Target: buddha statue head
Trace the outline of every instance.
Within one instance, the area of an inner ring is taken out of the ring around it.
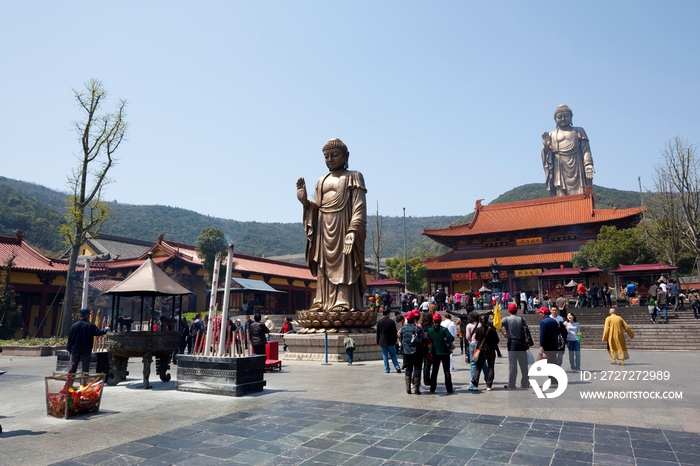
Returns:
[[[324,145],[322,150],[328,167],[331,171],[341,168],[341,167],[347,169],[348,167],[349,152],[347,146],[338,138],[331,139]]]

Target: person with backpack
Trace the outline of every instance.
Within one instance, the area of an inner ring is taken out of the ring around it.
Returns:
[[[681,291],[680,286],[674,278],[670,280],[671,283],[669,289],[669,296],[671,297],[671,301],[673,301],[674,307],[674,311],[678,311],[680,308],[680,299]]]
[[[550,317],[557,321],[558,328],[559,334],[557,338],[556,365],[561,366],[563,362],[563,356],[566,349],[567,342],[567,332],[564,319],[559,313],[558,309],[555,307],[551,309]]]
[[[425,332],[416,324],[416,320],[420,317],[419,311],[410,311],[405,316],[406,322],[402,327],[399,334],[402,350],[404,356],[405,374],[405,381],[407,394],[411,394],[411,388],[413,384],[415,394],[420,395],[421,370],[424,356],[423,351],[424,343],[427,339]]]
[[[527,351],[533,344],[532,338],[526,322],[523,318],[517,315],[518,307],[513,304],[509,304],[508,309],[509,315],[501,320],[502,327],[501,332],[507,339],[508,358],[509,368],[509,383],[503,387],[509,389],[516,389],[516,383],[519,367],[521,375],[521,388],[526,389],[530,387],[529,382],[527,358]]]
[[[554,319],[550,317],[550,311],[545,307],[541,307],[536,313],[541,317],[539,334],[540,344],[540,352],[545,354],[547,359],[547,364],[556,364],[556,355],[559,350],[558,339],[561,335],[559,331],[559,323]],[[550,376],[550,383],[553,384],[558,385],[558,380],[554,377]]]

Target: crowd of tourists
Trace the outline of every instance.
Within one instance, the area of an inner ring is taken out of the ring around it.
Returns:
[[[527,321],[517,314],[521,308],[514,300],[506,305],[507,315],[495,323],[493,311],[480,312],[473,307],[462,313],[459,307],[441,312],[435,302],[429,302],[424,310],[411,308],[404,316],[399,311],[393,319],[386,308],[377,326],[377,343],[382,349],[385,373],[391,372],[391,363],[398,374],[404,372],[406,394],[421,394],[423,389],[435,394],[441,372],[447,394],[455,393],[452,375],[454,369],[453,358],[458,349],[470,366],[468,392],[481,391],[482,382],[488,392],[494,388],[496,373],[495,359],[501,356],[499,346],[504,344],[508,352],[508,382],[503,389],[530,389],[528,368],[536,359],[546,359],[548,363],[562,366],[567,352],[569,369],[575,373],[581,372],[581,327],[574,312],[568,309],[567,299],[550,300],[544,298],[547,303],[535,311],[540,318],[539,341],[533,341]],[[606,320],[602,340],[606,341],[612,364],[623,364],[629,357],[626,346],[625,333],[632,339],[634,334],[624,320],[611,307],[610,315]]]
[[[381,312],[385,309],[398,309],[404,314],[414,309],[425,312],[430,304],[434,304],[439,312],[454,312],[473,310],[482,311],[488,308],[485,304],[497,303],[504,308],[513,302],[519,311],[526,313],[535,312],[543,306],[551,310],[556,303],[546,294],[542,294],[538,291],[515,290],[512,294],[507,291],[495,290],[468,291],[451,293],[447,293],[439,287],[434,293],[427,295],[417,295],[410,293],[398,293],[400,303],[394,303],[392,293],[386,290],[379,292],[368,298],[368,309]],[[571,285],[571,298],[574,308],[588,308],[604,306],[613,306],[612,297],[614,290],[605,282],[599,287],[597,283],[593,283],[588,287],[581,283]],[[559,294],[557,306],[561,309],[561,301],[566,299]],[[620,296],[626,296],[624,292]]]

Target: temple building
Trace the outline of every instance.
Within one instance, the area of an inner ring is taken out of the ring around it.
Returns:
[[[81,246],[79,262],[76,271],[79,276],[77,287],[82,287],[85,260],[90,259],[89,301],[91,309],[106,315],[110,302],[102,294],[121,282],[138,268],[151,253],[155,264],[194,294],[183,298],[183,312],[205,312],[208,308],[210,282],[193,245],[165,240],[161,234],[155,243],[114,236],[102,235],[98,239],[90,238]],[[20,231],[13,236],[0,236],[0,260],[3,266],[12,256],[11,285],[16,294],[16,303],[21,306],[23,326],[14,337],[45,337],[60,334],[60,324],[68,263],[67,259],[55,259],[43,255],[26,242]],[[231,275],[235,283],[229,304],[230,311],[236,313],[251,299],[255,300],[257,311],[268,313],[291,314],[298,310],[309,308],[317,282],[306,266],[234,253],[234,264]],[[126,299],[121,302],[119,312],[126,316],[134,315],[138,303]],[[223,276],[219,285],[223,291]],[[76,305],[81,302],[78,296]]]
[[[269,313],[292,313],[296,310],[307,308],[311,301],[316,282],[306,266],[234,253],[232,277],[243,279],[244,287],[237,287],[236,292],[232,294],[229,305],[231,312],[238,312],[251,297],[256,303],[256,309]],[[91,282],[100,278],[110,278],[114,280],[121,280],[137,269],[150,254],[155,264],[183,286],[193,292],[193,295],[184,298],[183,311],[203,312],[208,309],[209,290],[211,286],[194,245],[165,240],[161,234],[155,243],[135,257],[109,260],[94,260],[91,264],[102,272],[91,277]],[[223,290],[223,275],[219,287]],[[124,309],[128,314],[132,309]]]
[[[60,321],[68,265],[66,261],[50,258],[42,254],[27,243],[21,231],[16,231],[15,236],[0,236],[0,259],[3,267],[11,257],[13,261],[10,277],[10,283],[16,295],[15,301],[21,308],[23,327],[15,336],[47,337],[54,335]],[[82,272],[82,266],[76,270]]]
[[[619,228],[630,228],[639,223],[644,207],[620,209],[596,209],[594,195],[590,186],[586,186],[585,192],[581,194],[499,204],[482,205],[481,200],[477,201],[471,223],[438,229],[425,229],[422,234],[452,249],[448,254],[426,260],[428,288],[431,292],[441,287],[449,293],[477,290],[488,283],[492,276],[492,265],[496,262],[503,288],[511,293],[517,290],[539,290],[538,276],[550,269],[567,269],[572,267],[571,258],[588,240],[595,240],[602,226],[607,225]]]

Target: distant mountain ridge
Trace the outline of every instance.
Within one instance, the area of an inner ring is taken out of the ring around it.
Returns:
[[[133,205],[110,202],[112,217],[105,224],[102,231],[107,234],[155,242],[159,234],[170,240],[193,244],[203,229],[207,227],[220,228],[235,244],[237,252],[260,257],[283,256],[297,257],[305,251],[305,238],[301,222],[295,223],[274,223],[246,222],[207,216],[193,211],[175,207],[156,205]],[[65,249],[58,234],[58,229],[63,219],[67,194],[37,184],[0,177],[0,234],[11,235],[18,229],[22,230],[28,241],[48,253],[56,255]],[[422,217],[406,217],[406,246],[408,255],[424,257],[444,253],[446,248],[421,235],[424,228],[439,228],[466,223],[473,217],[473,212],[466,215]],[[386,240],[382,257],[403,256],[404,218],[382,216],[382,237]],[[639,193],[594,186],[596,204],[597,208],[622,208],[638,206],[640,202]],[[490,203],[494,204],[550,197],[543,184],[534,183],[520,186],[507,191]],[[367,257],[372,253],[371,240],[375,224],[373,215],[368,212],[368,232],[366,250]]]

